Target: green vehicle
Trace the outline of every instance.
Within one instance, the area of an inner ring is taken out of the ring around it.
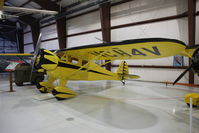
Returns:
[[[32,69],[30,64],[28,63],[24,63],[22,64],[17,65],[16,69],[15,67],[14,76],[15,80],[14,81],[17,86],[22,86],[24,82],[31,82],[31,83],[36,85],[40,82],[44,80],[44,72],[33,71],[32,74],[31,76],[31,70]],[[30,75],[31,77],[30,79]]]

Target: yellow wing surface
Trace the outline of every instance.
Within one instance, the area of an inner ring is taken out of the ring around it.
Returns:
[[[1,63],[6,60],[9,61],[14,61],[19,60],[30,59],[30,57],[33,57],[33,54],[23,53],[3,53],[1,54],[0,55],[0,59]]]
[[[184,53],[188,56],[185,50],[186,50],[186,44],[181,41],[173,39],[157,38],[148,38],[144,39],[140,39],[128,40],[120,42],[105,43],[92,45],[89,45],[77,47],[59,50],[58,53],[61,53],[65,55],[89,60],[89,59],[100,60],[111,60],[132,59],[149,59],[166,57]]]
[[[195,45],[187,47],[184,51],[182,51],[180,55],[186,56],[191,58],[195,52],[199,47],[199,45]]]

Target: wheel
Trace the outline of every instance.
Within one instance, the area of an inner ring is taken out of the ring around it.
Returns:
[[[38,85],[40,81],[41,83],[43,81],[43,77],[39,76],[40,77],[36,77],[34,81],[34,84]]]
[[[191,105],[195,108],[198,106],[196,105]],[[187,103],[187,106],[190,107],[190,105],[191,104]]]
[[[51,92],[57,100],[63,100],[72,98],[76,96],[77,95],[74,91],[69,89],[65,87],[57,86],[59,87],[55,87]]]
[[[52,91],[53,96],[54,95],[57,100],[62,101],[60,100],[65,100],[67,98],[63,98],[57,97],[55,96],[59,93],[54,89]]]
[[[23,86],[23,82],[16,82],[14,83],[18,86]]]
[[[48,93],[47,90],[40,90],[40,89],[38,90],[42,93]]]
[[[39,84],[36,84],[38,90],[42,93],[48,93],[47,88],[46,88],[38,83]]]

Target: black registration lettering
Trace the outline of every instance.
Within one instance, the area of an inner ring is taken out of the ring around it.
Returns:
[[[113,51],[114,52],[122,56],[128,55],[127,56],[131,57],[131,55],[120,49],[116,48],[112,49]]]
[[[142,48],[142,49],[155,55],[160,55],[160,53],[157,47],[155,46],[151,47],[153,48],[153,51],[145,48]]]
[[[139,55],[146,56],[146,54],[145,54],[140,51],[136,49],[132,49],[132,55]]]

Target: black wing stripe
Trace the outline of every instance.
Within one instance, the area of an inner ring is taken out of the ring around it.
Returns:
[[[66,67],[74,69],[81,69],[79,68],[81,67],[70,64],[59,62],[58,66],[62,67]],[[92,70],[89,70],[85,68],[82,68],[81,71],[84,71],[88,70],[86,71],[91,72],[104,75],[111,76],[113,76],[105,73],[104,73]]]

